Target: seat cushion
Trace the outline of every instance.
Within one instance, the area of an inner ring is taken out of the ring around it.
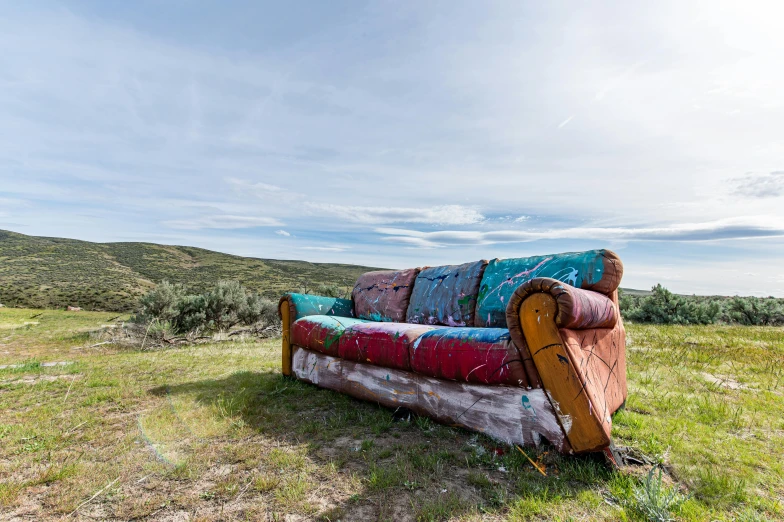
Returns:
[[[438,266],[423,269],[416,278],[407,313],[406,322],[422,324],[434,324],[450,326],[473,326],[478,290],[487,261],[483,260],[459,265]]]
[[[355,316],[362,319],[387,322],[405,322],[408,305],[415,278],[419,272],[418,268],[395,271],[375,271],[366,273],[360,276],[352,292]]]
[[[383,367],[405,370],[410,370],[409,357],[409,349],[411,344],[423,334],[434,329],[433,327],[404,323],[365,322],[348,326],[340,338],[338,352],[341,358],[358,362],[364,362]]]
[[[298,319],[292,323],[290,332],[292,344],[313,350],[327,355],[338,356],[340,339],[347,327],[358,324],[368,322],[363,320],[338,316],[316,315],[311,315]]]
[[[618,287],[623,273],[623,265],[615,253],[608,250],[592,250],[592,251],[568,253],[522,258],[516,258],[490,261],[483,275],[478,295],[476,316],[474,325],[489,327],[507,327],[506,318],[506,310],[509,300],[516,289],[524,283],[535,278],[552,278],[578,288],[591,290],[608,295]]]
[[[507,329],[493,328],[456,327],[458,328],[437,328],[420,336],[411,346],[410,355],[411,368],[414,372],[433,377],[463,382],[487,384],[502,384],[518,386],[527,386],[528,381],[520,354],[512,342]]]

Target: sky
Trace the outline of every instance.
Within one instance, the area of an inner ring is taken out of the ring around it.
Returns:
[[[625,263],[623,287],[646,289],[659,282],[677,293],[784,296],[784,31],[784,2],[574,2],[248,1],[0,1],[0,228],[27,234],[100,241],[137,241],[196,246],[239,255],[399,268],[602,248],[614,249]]]

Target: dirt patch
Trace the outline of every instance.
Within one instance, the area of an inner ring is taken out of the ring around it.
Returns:
[[[40,363],[39,367],[50,367],[65,366],[73,364],[73,361],[60,361],[56,362],[48,362]],[[0,365],[0,370],[10,369],[14,369],[23,368],[26,364],[10,364],[8,365]]]
[[[0,386],[20,384],[27,385],[34,385],[43,382],[52,382],[60,380],[74,380],[80,377],[80,374],[52,375],[39,374],[37,375],[24,375],[18,378],[0,381]]]
[[[702,372],[702,376],[705,380],[709,382],[717,385],[721,387],[733,390],[748,389],[750,388],[727,376],[716,375],[706,372]]]

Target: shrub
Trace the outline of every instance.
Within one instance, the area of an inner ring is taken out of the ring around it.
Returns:
[[[206,319],[208,324],[212,327],[219,330],[226,330],[241,322],[240,316],[247,315],[247,310],[248,302],[246,292],[240,283],[236,281],[219,281],[213,289],[206,294]]]
[[[317,287],[315,294],[321,296],[337,298],[351,298],[351,287],[342,287],[338,285],[330,285],[322,284]]]
[[[735,297],[728,304],[724,317],[727,322],[734,322],[745,325],[779,325],[784,324],[784,305],[778,300],[774,298],[761,299],[757,298],[748,298]]]
[[[171,321],[177,313],[177,307],[178,303],[184,294],[184,289],[182,285],[172,284],[164,280],[141,298],[138,312],[134,319],[137,322],[147,323],[153,319],[157,319],[160,321]]]
[[[240,312],[240,321],[244,324],[248,325],[259,324],[263,326],[268,326],[274,324],[279,320],[277,303],[270,300],[254,294],[247,295],[246,306]]]
[[[185,333],[205,328],[207,323],[206,318],[207,301],[204,295],[188,295],[181,298],[177,305],[177,313],[173,321],[174,328],[179,333]]]
[[[676,295],[660,285],[656,285],[649,296],[636,296],[621,292],[619,296],[619,305],[624,317],[633,321],[663,324],[714,324],[720,322],[731,324],[779,326],[784,324],[784,299],[748,297],[725,298],[717,296],[709,297]]]
[[[210,291],[200,295],[186,295],[182,286],[163,282],[141,298],[135,321],[144,324],[165,324],[174,331],[182,334],[200,330],[204,331],[227,330],[238,324],[268,326],[279,323],[277,304],[270,300],[249,292],[237,281],[219,281]]]

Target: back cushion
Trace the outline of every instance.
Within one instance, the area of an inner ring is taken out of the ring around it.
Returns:
[[[473,326],[474,317],[479,287],[487,260],[463,264],[425,268],[417,276],[409,305],[406,321],[410,323],[443,325],[450,326]]]
[[[362,319],[390,322],[405,322],[406,314],[414,281],[419,272],[418,268],[395,271],[377,271],[365,273],[359,277],[352,293],[355,316]]]
[[[607,250],[593,250],[584,252],[568,253],[524,258],[496,259],[490,262],[485,270],[479,290],[475,322],[475,326],[506,327],[506,306],[515,289],[528,280],[538,277],[550,277],[579,288],[588,289],[607,295],[617,289],[623,273],[622,263],[614,252]]]

